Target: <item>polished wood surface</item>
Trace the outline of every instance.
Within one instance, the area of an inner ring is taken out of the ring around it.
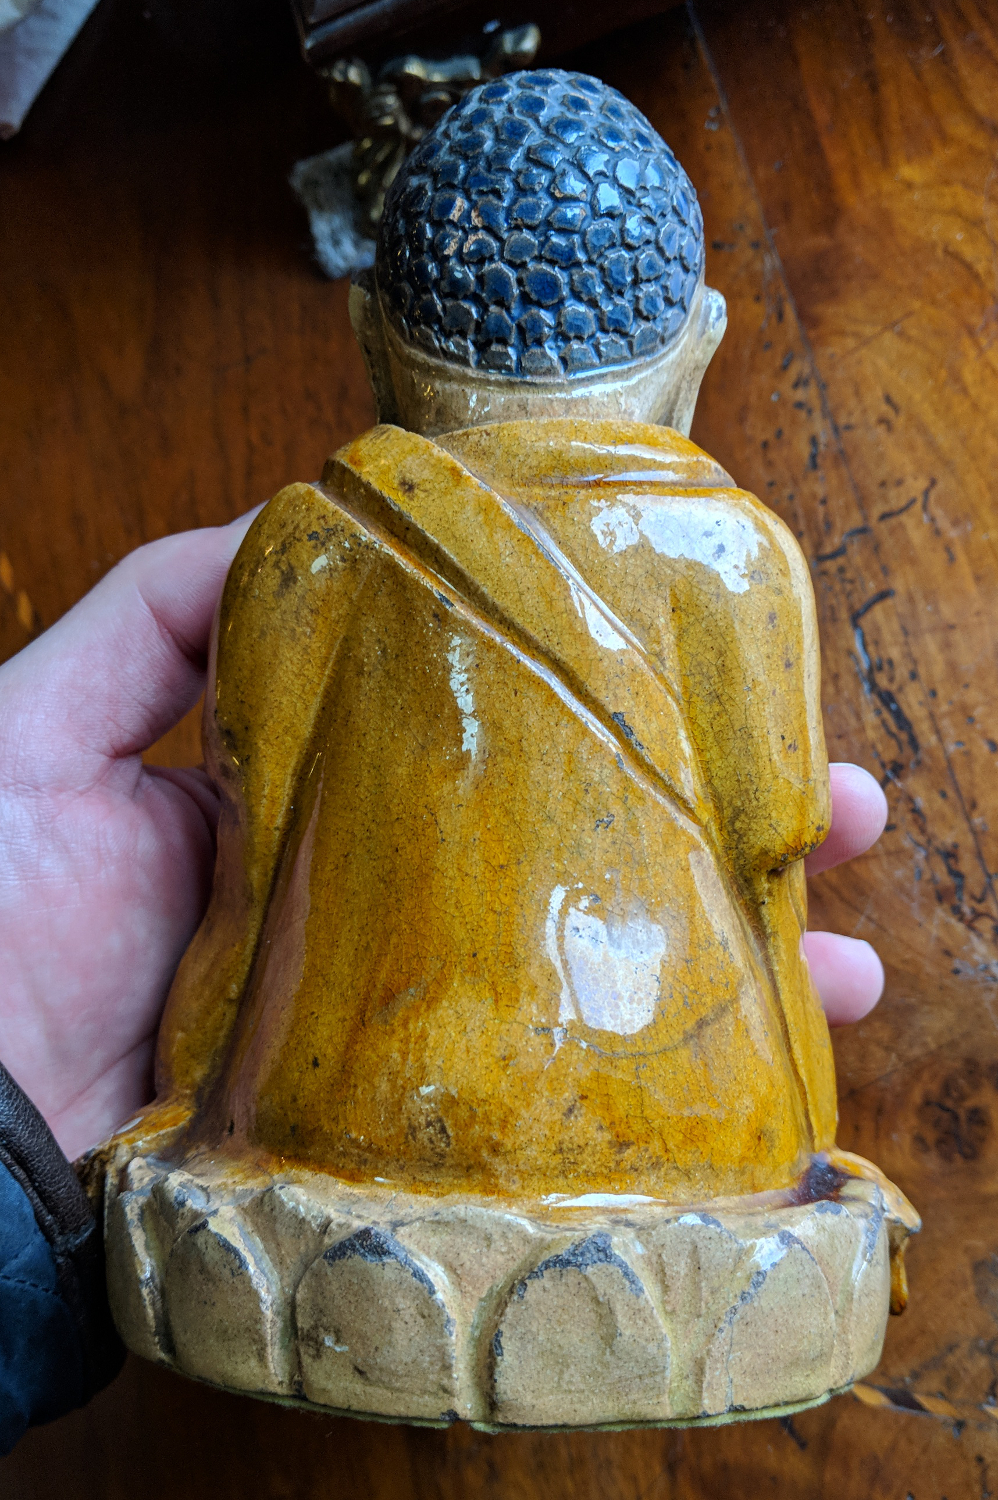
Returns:
[[[992,10],[952,0],[747,1],[654,19],[574,60],[630,95],[673,145],[700,191],[708,229],[708,279],[729,298],[730,329],[705,382],[693,436],[792,525],[812,563],[822,630],[826,721],[831,757],[856,759],[883,776],[891,803],[890,828],[873,854],[814,883],[815,919],[875,941],[888,967],[887,997],[872,1018],[837,1039],[842,1145],[875,1158],[921,1209],[926,1227],[910,1251],[911,1308],[891,1325],[881,1369],[859,1393],[791,1420],[706,1431],[493,1437],[312,1418],[186,1384],[137,1361],[90,1408],[28,1438],[0,1468],[0,1496],[78,1500],[355,1496],[449,1500],[477,1493],[498,1500],[743,1500],[769,1494],[812,1500],[983,1500],[998,1489],[998,1141],[998,960],[992,864],[998,869],[998,632],[991,603],[998,580],[998,523],[988,491],[995,471],[998,24]],[[371,406],[347,323],[345,287],[320,281],[284,181],[293,159],[334,142],[319,88],[299,62],[282,12],[257,12],[242,56],[213,66],[184,49],[155,8],[105,0],[20,136],[0,153],[0,642],[8,654],[51,621],[132,545],[174,529],[229,518],[292,479],[316,477],[326,453],[370,422]],[[186,729],[167,753],[193,754]]]

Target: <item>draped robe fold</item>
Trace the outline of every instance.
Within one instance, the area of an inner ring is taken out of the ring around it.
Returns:
[[[683,1203],[790,1186],[834,1139],[836,1098],[827,1029],[799,947],[806,913],[801,857],[824,836],[829,816],[814,604],[806,565],[784,524],[693,445],[666,428],[559,420],[473,428],[432,441],[390,426],[373,429],[330,460],[321,486],[292,485],[273,500],[250,529],[225,587],[206,723],[206,760],[223,793],[218,866],[211,906],[174,982],[157,1053],[159,1095],[189,1101],[189,1136],[215,1150],[429,1190],[538,1194],[639,1193]]]

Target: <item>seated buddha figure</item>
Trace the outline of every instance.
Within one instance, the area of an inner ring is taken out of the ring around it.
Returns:
[[[336,453],[318,484],[294,483],[271,500],[250,529],[224,587],[205,723],[206,760],[223,800],[212,904],[174,982],[158,1043],[156,1120],[169,1124],[162,1162],[228,1164],[232,1181],[335,1182],[348,1196],[379,1191],[414,1215],[454,1203],[503,1204],[522,1216],[569,1206],[666,1205],[670,1213],[732,1201],[778,1204],[797,1214],[817,1179],[831,1201],[848,1170],[834,1154],[836,1096],[828,1029],[800,947],[807,911],[802,861],[830,824],[815,611],[807,567],[787,526],[687,439],[700,378],[725,328],[724,300],[705,286],[702,218],[692,186],[671,152],[629,102],[592,78],[554,71],[516,74],[474,90],[426,136],[392,186],[372,274],[351,290],[351,310],[378,403],[379,425]],[[579,1259],[582,1269],[616,1256],[610,1229]],[[391,1237],[387,1222],[355,1252],[373,1264]]]

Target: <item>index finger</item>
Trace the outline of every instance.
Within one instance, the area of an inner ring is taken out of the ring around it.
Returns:
[[[805,868],[808,875],[814,875],[848,860],[867,850],[882,833],[887,819],[888,804],[880,785],[870,773],[854,763],[834,763],[829,766],[831,786],[832,817],[829,833],[822,845],[805,859]]]

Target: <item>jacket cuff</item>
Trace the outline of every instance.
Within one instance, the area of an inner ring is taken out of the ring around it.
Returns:
[[[122,1366],[124,1351],[111,1320],[106,1289],[102,1230],[73,1169],[38,1110],[0,1063],[0,1311],[0,1452],[14,1445],[26,1425],[53,1419],[87,1400],[113,1378]]]

